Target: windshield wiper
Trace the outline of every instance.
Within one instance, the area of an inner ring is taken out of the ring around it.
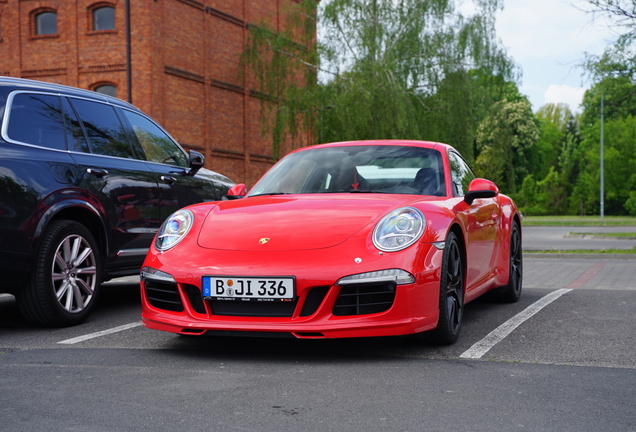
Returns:
[[[333,190],[335,191],[330,191],[320,192],[323,193],[383,193],[385,192],[374,190]]]
[[[265,193],[250,195],[248,197],[267,196],[286,195],[288,195],[292,193],[284,192],[271,192],[269,193]]]

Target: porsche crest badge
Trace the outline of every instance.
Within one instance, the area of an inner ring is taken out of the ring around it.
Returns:
[[[270,238],[262,238],[259,240],[259,244],[263,245],[270,241]]]

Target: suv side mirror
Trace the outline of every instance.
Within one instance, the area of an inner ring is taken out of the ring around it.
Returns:
[[[190,169],[188,173],[189,176],[193,176],[204,166],[205,160],[204,154],[191,150],[189,152],[189,165]]]
[[[486,179],[476,178],[469,184],[468,192],[464,195],[464,200],[468,205],[472,205],[473,201],[480,198],[491,198],[496,196],[499,194],[499,190],[497,186],[492,182]]]
[[[243,198],[247,193],[246,185],[241,183],[240,184],[236,184],[229,189],[227,193],[227,198],[230,199],[236,199]]]

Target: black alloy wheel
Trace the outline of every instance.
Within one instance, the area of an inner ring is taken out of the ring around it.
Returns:
[[[442,345],[449,345],[453,343],[458,339],[463,320],[464,304],[464,269],[463,256],[459,241],[455,233],[450,232],[447,238],[443,254],[443,258],[441,272],[439,306],[440,314],[437,328],[431,331],[431,335],[435,343]]]
[[[516,302],[520,299],[522,288],[523,265],[522,254],[521,230],[517,221],[513,221],[510,234],[509,268],[509,281],[507,285],[503,286],[498,294],[498,298],[502,301],[512,303]]]
[[[102,263],[97,243],[90,231],[80,223],[68,220],[53,221],[43,237],[36,259],[34,270],[29,281],[17,297],[19,307],[23,315],[30,321],[39,325],[54,327],[71,326],[83,322],[93,308],[99,293],[99,287],[101,280]]]

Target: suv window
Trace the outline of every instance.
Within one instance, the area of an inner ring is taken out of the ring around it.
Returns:
[[[69,145],[69,149],[79,151],[86,153],[90,153],[90,150],[87,141],[76,113],[71,107],[69,101],[65,98],[62,99],[64,113],[64,117],[67,129],[67,133]]]
[[[122,110],[125,116],[131,125],[135,135],[144,151],[148,161],[176,165],[185,167],[189,164],[184,153],[172,139],[150,120],[143,116],[128,110]]]
[[[134,154],[128,140],[124,129],[113,107],[104,103],[99,103],[81,99],[72,99],[72,103],[76,110],[84,126],[89,141],[89,145],[91,153],[113,156],[124,158],[135,158]]]
[[[14,95],[10,110],[7,131],[7,137],[12,140],[54,149],[66,149],[65,131],[62,120],[62,115],[60,97],[54,95],[40,94],[19,93]]]

